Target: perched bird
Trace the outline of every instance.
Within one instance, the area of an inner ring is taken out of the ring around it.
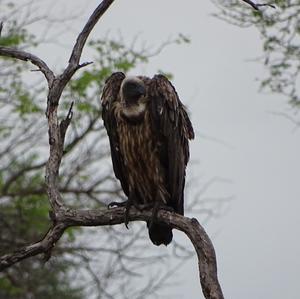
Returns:
[[[184,211],[184,197],[185,171],[189,156],[189,139],[194,139],[194,133],[192,125],[187,113],[177,94],[175,89],[168,79],[162,75],[155,75],[152,79],[145,76],[127,77],[121,72],[115,72],[106,80],[101,99],[102,104],[104,124],[109,138],[113,168],[116,176],[120,181],[123,191],[129,199],[124,203],[112,203],[108,206],[126,206],[125,221],[127,227],[128,221],[129,206],[133,205],[139,209],[153,209],[153,218],[147,224],[151,241],[157,246],[161,244],[167,245],[173,240],[172,228],[166,224],[156,220],[157,210],[166,208],[182,215]]]

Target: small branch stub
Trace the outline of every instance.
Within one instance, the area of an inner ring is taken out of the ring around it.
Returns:
[[[92,60],[91,62],[85,62],[81,64],[78,65],[77,70],[87,66],[91,64],[93,64]]]

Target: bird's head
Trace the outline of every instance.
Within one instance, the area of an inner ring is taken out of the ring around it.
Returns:
[[[128,107],[135,105],[138,105],[139,100],[144,96],[146,95],[146,87],[143,81],[137,77],[126,77],[123,81],[121,85],[121,101]]]

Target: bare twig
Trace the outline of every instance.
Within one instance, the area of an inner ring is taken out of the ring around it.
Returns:
[[[58,125],[57,108],[62,92],[74,73],[81,67],[79,63],[83,48],[88,37],[91,31],[100,18],[114,1],[115,0],[103,0],[90,17],[88,21],[81,32],[78,36],[75,44],[67,67],[62,75],[58,76],[49,90],[47,110],[49,142],[50,148],[50,155],[46,167],[46,173],[45,180],[47,188],[47,193],[52,207],[55,213],[60,209],[64,208],[58,186],[58,175],[62,157],[63,156],[64,140],[66,129],[63,131],[60,130],[61,125]]]
[[[83,63],[78,65],[77,70],[84,67],[89,65],[94,63],[92,62],[85,62]]]
[[[276,7],[274,5],[265,3],[261,4],[255,3],[253,1],[249,0],[241,0],[244,2],[248,4],[253,8],[258,11],[260,10],[259,7],[266,6],[267,6],[271,7],[275,9]]]
[[[27,52],[21,50],[5,47],[0,46],[0,55],[8,57],[14,58],[25,61],[29,61],[33,64],[37,66],[39,69],[45,76],[47,80],[49,88],[52,84],[55,77],[54,74],[43,60],[36,56]]]
[[[57,224],[50,229],[49,230],[44,238],[40,241],[34,244],[29,245],[22,248],[18,250],[11,254],[6,254],[0,258],[0,272],[14,264],[29,257],[37,255],[43,253],[47,254],[55,245],[55,244],[61,237],[65,229],[64,224],[59,223],[61,224]]]
[[[102,16],[107,10],[114,1],[115,0],[103,0],[100,4],[95,10],[92,14],[81,32],[78,36],[75,44],[73,48],[72,53],[69,59],[69,63],[67,67],[61,76],[60,84],[61,86],[61,92],[67,83],[71,78],[76,71],[77,70],[91,63],[87,63],[79,64],[83,48],[90,33],[96,24]]]
[[[25,247],[19,250],[14,253],[5,255],[0,258],[0,271],[5,269],[14,264],[29,257],[43,253],[48,253],[55,245],[61,237],[66,228],[74,226],[100,226],[120,224],[124,222],[124,208],[115,208],[113,209],[85,210],[76,210],[72,209],[60,210],[56,213],[54,226],[48,232],[44,239],[34,244]],[[159,211],[157,220],[162,221],[186,234],[192,242],[197,253],[201,286],[206,299],[223,299],[222,291],[218,281],[217,272],[217,266],[215,252],[212,244],[208,236],[203,228],[196,219],[192,219],[167,211]],[[133,221],[137,220],[148,221],[151,219],[152,215],[151,211],[140,211],[131,207],[129,218]]]
[[[70,65],[75,64],[76,66],[80,63],[79,62],[83,48],[88,37],[90,33],[98,21],[114,1],[115,0],[105,0],[100,3],[100,4],[95,10],[89,19],[81,32],[78,36],[71,55],[69,61]]]

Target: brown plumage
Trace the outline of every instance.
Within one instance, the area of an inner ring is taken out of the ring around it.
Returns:
[[[150,238],[155,245],[163,244],[168,245],[172,239],[172,229],[164,223],[160,223],[155,220],[155,214],[159,208],[167,207],[180,214],[184,214],[184,198],[185,170],[189,157],[189,149],[188,140],[194,138],[193,128],[185,109],[172,85],[167,78],[161,75],[156,75],[152,79],[145,77],[126,77],[121,71],[111,75],[106,81],[102,96],[103,120],[109,137],[113,167],[116,177],[120,180],[124,193],[128,196],[127,213],[131,203],[139,208],[146,207],[154,207],[154,220],[148,223]]]

